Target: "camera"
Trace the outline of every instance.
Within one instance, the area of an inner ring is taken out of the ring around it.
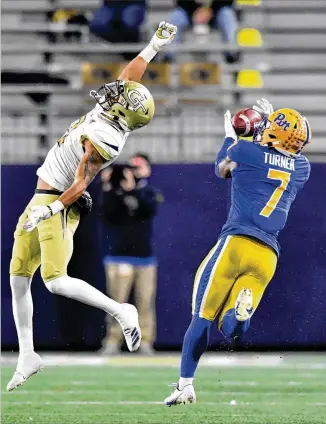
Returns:
[[[128,164],[115,164],[117,165],[112,165],[112,172],[110,180],[111,185],[113,189],[117,189],[121,188],[121,181],[125,179],[124,170],[128,169],[133,171],[134,175],[137,168]]]

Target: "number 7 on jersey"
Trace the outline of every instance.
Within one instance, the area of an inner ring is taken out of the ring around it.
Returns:
[[[275,180],[279,180],[281,183],[274,191],[272,195],[260,213],[263,217],[269,217],[275,209],[280,200],[290,181],[291,175],[290,173],[283,171],[270,168],[268,173],[267,178]]]

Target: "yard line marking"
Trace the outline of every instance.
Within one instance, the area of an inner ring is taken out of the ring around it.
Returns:
[[[102,394],[106,395],[111,392],[116,391],[113,387],[111,390],[106,390],[102,389],[96,390],[66,390],[62,389],[52,390],[44,390],[40,391],[36,390],[18,390],[13,393],[6,391],[2,392],[2,396],[14,396],[12,397],[21,396],[39,396],[40,394],[45,395],[54,395],[58,396],[63,395],[79,395],[86,394],[90,395],[95,394],[97,395]],[[215,393],[219,396],[251,396],[255,395],[255,391],[218,391]],[[298,396],[302,397],[307,396],[324,396],[326,392],[322,391],[314,391],[310,392],[295,392],[291,393],[291,396]],[[273,391],[268,392],[260,392],[258,396],[284,396],[284,393]],[[214,391],[197,390],[197,393],[201,395],[212,395]]]
[[[320,355],[310,355],[303,357],[294,355],[266,354],[255,355],[249,354],[226,354],[222,355],[208,354],[203,357],[201,364],[203,368],[209,367],[242,368],[270,368],[287,370],[294,369],[313,370],[326,369],[326,360]],[[158,354],[152,358],[137,356],[137,357],[124,354],[115,358],[104,358],[97,355],[83,354],[76,355],[62,354],[54,354],[44,353],[43,358],[46,366],[101,366],[101,365],[113,367],[159,367],[157,368],[169,367],[173,368],[179,366],[180,358],[180,354],[172,354],[164,355]],[[1,361],[3,365],[16,365],[17,355],[3,353]],[[314,361],[309,360],[314,356]]]
[[[298,377],[303,378],[316,378],[317,375],[318,377],[318,374],[314,374],[310,372],[308,373],[300,373],[299,372]]]
[[[33,418],[33,414],[29,411],[20,411],[19,414],[21,416],[29,416],[34,419],[41,417],[39,416],[49,417],[53,418],[53,413],[49,412],[37,412],[37,417]],[[239,414],[232,412],[224,412],[218,411],[218,418],[227,417],[227,418],[234,417],[242,417],[243,419],[243,414]],[[126,415],[127,421],[130,416],[130,411],[126,410],[124,411],[122,410],[118,412],[114,412],[110,411],[110,416],[125,417]],[[80,412],[74,411],[73,414],[74,418],[76,416],[85,417],[85,416],[89,417],[89,413],[85,412]],[[6,412],[2,416],[17,418],[17,412]],[[107,417],[109,413],[105,412],[96,411],[96,417],[103,416]],[[67,417],[67,412],[61,412],[55,411],[55,416],[61,416]],[[148,412],[137,412],[137,417],[143,416],[148,418]],[[246,417],[255,417],[257,414],[252,414],[246,413]]]
[[[39,401],[31,401],[6,402],[6,401],[1,404],[16,405],[65,405],[91,405],[95,406],[124,405],[131,406],[140,405],[138,406],[147,405],[157,405],[164,406],[164,401],[98,401],[45,401],[47,402]],[[238,402],[237,406],[242,406],[263,405],[268,406],[287,405],[296,404],[296,402],[274,402],[253,402],[249,401],[247,402]],[[229,402],[199,402],[200,405],[206,406],[210,406],[229,405]],[[309,406],[326,406],[326,402],[305,402],[302,404]]]
[[[284,364],[285,368],[290,369],[303,369],[308,370],[306,369],[313,370],[326,369],[326,364],[318,363],[312,364],[314,363],[308,364],[298,363],[300,364]]]

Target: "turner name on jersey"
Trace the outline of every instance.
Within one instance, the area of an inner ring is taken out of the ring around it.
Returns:
[[[264,153],[265,164],[268,164],[281,167],[290,170],[295,171],[295,159],[282,155],[278,154],[268,153]]]
[[[50,150],[43,164],[37,171],[37,175],[54,188],[60,191],[65,191],[73,184],[77,168],[84,153],[82,142],[86,139],[90,141],[105,160],[102,169],[117,159],[121,152],[129,133],[125,131],[119,126],[110,121],[104,116],[102,108],[97,105],[92,111],[78,120],[72,123],[68,130]]]

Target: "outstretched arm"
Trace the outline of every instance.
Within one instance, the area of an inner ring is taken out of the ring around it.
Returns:
[[[101,156],[90,141],[86,139],[83,144],[84,148],[84,154],[76,171],[74,183],[55,201],[47,206],[38,206],[32,207],[27,220],[23,225],[24,229],[29,232],[33,230],[40,222],[49,218],[75,202],[85,191],[88,186],[100,170],[105,160]]]
[[[146,69],[148,64],[164,46],[171,43],[175,36],[177,29],[174,25],[162,21],[147,47],[134,59],[128,64],[119,76],[117,80],[128,81],[132,81],[139,82],[141,79]]]
[[[230,149],[233,145],[237,143],[237,136],[234,129],[232,124],[231,115],[230,111],[226,111],[224,118],[224,124],[226,136],[222,147],[218,153],[216,158],[215,165],[215,173],[217,177],[224,178],[230,178],[232,170],[236,167],[236,162],[233,162],[227,155],[228,149]]]

